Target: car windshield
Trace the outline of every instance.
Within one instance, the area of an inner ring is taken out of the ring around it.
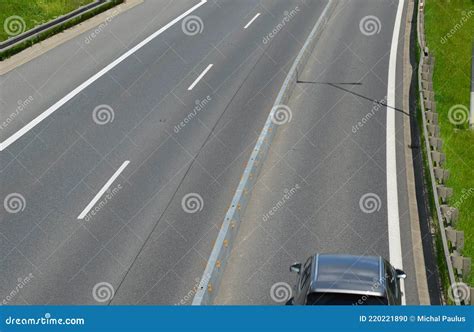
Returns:
[[[388,305],[386,298],[382,297],[354,294],[328,293],[310,293],[307,298],[307,305]]]

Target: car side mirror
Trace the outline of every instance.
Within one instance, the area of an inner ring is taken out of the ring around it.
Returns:
[[[399,279],[404,279],[408,276],[406,274],[403,270],[397,269],[396,269],[396,277]]]
[[[295,263],[290,266],[290,272],[298,273],[298,274],[300,273],[302,264],[300,263]]]

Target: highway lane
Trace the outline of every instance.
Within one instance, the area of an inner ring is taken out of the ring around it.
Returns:
[[[32,100],[19,113],[12,122],[0,130],[0,138],[2,142],[39,114],[114,60],[120,55],[177,17],[195,4],[196,0],[185,0],[175,1],[169,0],[147,1],[136,0],[140,3],[132,9],[125,11],[120,7],[114,7],[101,24],[92,28],[79,36],[49,50],[47,55],[40,56],[0,76],[0,119],[4,120],[12,111],[18,107],[18,101]]]
[[[33,274],[33,279],[8,303],[31,303],[146,304],[191,302],[189,295],[203,271],[207,257],[250,152],[289,67],[324,6],[326,1],[249,1],[210,1],[192,12],[202,22],[201,33],[184,32],[179,21],[94,82],[2,151],[1,198],[15,192],[25,199],[19,211],[1,210],[0,241],[2,256],[0,263],[0,297],[5,298],[17,284],[18,279]],[[196,211],[182,202],[191,193],[199,205]],[[267,43],[262,40],[284,20],[285,24]],[[105,285],[113,296],[98,297],[98,289]],[[246,26],[259,12],[260,16]],[[194,1],[186,10],[200,1]]]
[[[296,282],[296,276],[289,272],[288,266],[296,261],[304,262],[310,255],[318,252],[369,255],[381,255],[396,264],[401,261],[408,277],[405,283],[405,297],[408,304],[419,304],[416,282],[408,207],[404,157],[403,120],[408,114],[402,107],[402,84],[404,24],[400,32],[398,49],[393,59],[397,66],[391,75],[395,78],[395,97],[392,101],[396,109],[387,109],[390,56],[399,1],[351,1],[338,3],[337,11],[316,46],[312,57],[299,77],[300,81],[290,100],[291,119],[279,127],[244,216],[215,303],[220,304],[283,304]],[[387,113],[394,116],[395,133],[390,132],[395,142],[396,160],[387,151],[387,122]],[[390,232],[389,205],[394,206],[400,217],[390,219],[399,221],[399,237]],[[393,199],[387,200],[387,192],[398,194],[398,205]],[[386,183],[396,175],[395,187]],[[399,242],[401,247],[401,256],[394,249]],[[367,29],[362,22],[371,21]],[[406,13],[399,17],[404,23]],[[393,171],[388,164],[397,166]]]

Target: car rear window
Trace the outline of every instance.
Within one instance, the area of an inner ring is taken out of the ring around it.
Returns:
[[[386,298],[382,297],[362,295],[352,294],[328,293],[309,293],[307,299],[307,305],[388,305]]]

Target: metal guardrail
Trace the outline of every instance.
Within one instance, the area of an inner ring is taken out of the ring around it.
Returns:
[[[315,45],[318,36],[326,25],[332,13],[336,6],[336,0],[330,0],[317,22],[299,53],[289,72],[279,93],[259,137],[249,160],[243,174],[230,206],[225,217],[206,267],[193,300],[193,305],[201,305],[212,304],[216,295],[221,279],[224,273],[226,263],[231,251],[234,240],[238,231],[239,225],[258,175],[260,171],[268,152],[269,148],[278,126],[275,122],[276,116],[276,112],[280,111],[286,107],[297,81],[297,73],[303,69]]]
[[[34,37],[44,32],[54,28],[68,21],[95,9],[100,6],[111,1],[109,0],[97,0],[93,2],[68,13],[34,28],[26,31],[14,37],[10,38],[5,41],[0,43],[0,51],[4,51],[9,49],[24,41]]]
[[[449,177],[449,172],[442,167],[445,162],[445,155],[441,152],[442,144],[438,122],[438,117],[432,82],[435,59],[427,47],[424,29],[424,10],[425,4],[424,0],[419,0],[417,16],[417,39],[421,53],[418,71],[418,85],[422,115],[423,132],[434,199],[444,254],[448,271],[449,280],[451,285],[449,290],[456,305],[473,303],[474,290],[461,282],[456,282],[470,273],[472,259],[461,256],[459,252],[464,246],[464,233],[453,228],[458,215],[458,208],[447,206],[446,201],[452,194],[452,189],[444,186],[444,181]]]

